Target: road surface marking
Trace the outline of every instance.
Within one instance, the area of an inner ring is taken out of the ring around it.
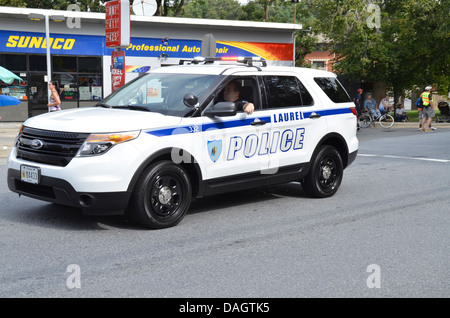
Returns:
[[[366,154],[358,154],[358,156],[369,157],[376,157],[391,158],[396,159],[415,160],[428,161],[446,163],[450,163],[450,160],[444,159],[425,158],[415,157],[393,156],[395,155],[386,155]]]

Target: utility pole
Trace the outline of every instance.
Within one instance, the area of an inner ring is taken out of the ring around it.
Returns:
[[[264,5],[265,15],[265,22],[269,21],[268,20],[269,15],[268,14],[268,5],[270,1],[271,0],[266,0],[266,1]]]
[[[300,1],[298,0],[291,0],[291,3],[294,3],[294,24],[296,24],[296,15],[297,3]]]

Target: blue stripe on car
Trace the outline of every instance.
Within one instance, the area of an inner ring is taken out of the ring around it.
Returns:
[[[225,121],[220,121],[209,123],[188,125],[148,130],[147,129],[146,133],[159,137],[171,135],[192,133],[203,132],[207,130],[214,129],[223,129],[232,128],[250,125],[257,118],[247,118],[245,119],[241,119]],[[305,112],[303,112],[304,118],[307,119],[310,115],[314,113],[319,114],[322,116],[328,116],[352,113],[350,108],[340,108],[338,109],[320,110]],[[270,115],[263,117],[258,117],[259,120],[264,121],[268,123],[272,123]]]

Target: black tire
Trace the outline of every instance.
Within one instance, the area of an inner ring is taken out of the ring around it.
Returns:
[[[145,169],[137,182],[131,198],[128,214],[132,220],[139,224],[151,229],[159,229],[171,227],[176,225],[182,220],[189,208],[192,197],[192,189],[188,175],[183,168],[170,161],[162,161],[151,165]]]
[[[318,198],[324,198],[333,196],[337,191],[341,183],[343,176],[343,162],[340,154],[333,146],[322,146],[319,150],[317,154],[313,159],[311,168],[308,174],[302,182],[302,189],[310,196]]]

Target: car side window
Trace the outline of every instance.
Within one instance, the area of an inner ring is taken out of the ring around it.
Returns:
[[[314,101],[312,97],[306,88],[301,82],[298,78],[296,78],[299,86],[302,102],[302,106],[310,106],[314,105]]]
[[[258,86],[255,78],[249,77],[238,77],[230,79],[227,83],[228,85],[231,81],[237,84],[234,87],[239,91],[237,101],[246,101],[254,104],[256,110],[260,108],[260,98],[258,90]],[[224,94],[225,89],[227,85],[223,85],[220,90],[216,95],[214,103],[226,100]]]
[[[315,77],[314,80],[330,99],[335,103],[342,103],[353,102],[349,96],[346,91],[338,80],[337,78],[331,77]]]
[[[264,80],[266,88],[268,108],[273,108],[303,106],[309,106],[315,104],[312,97],[304,86],[296,76],[264,76]]]

